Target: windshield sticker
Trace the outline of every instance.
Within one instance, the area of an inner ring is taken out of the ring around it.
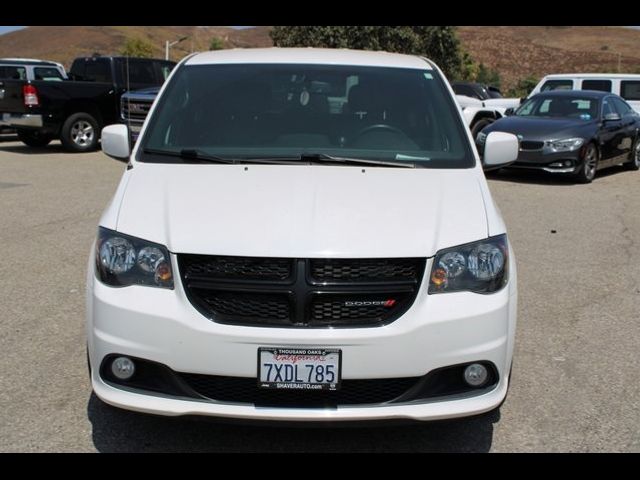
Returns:
[[[427,72],[423,73],[425,79],[431,80],[433,79],[433,75],[430,73],[425,73]]]

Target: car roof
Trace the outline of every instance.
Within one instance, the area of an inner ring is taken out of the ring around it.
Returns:
[[[583,79],[581,78],[592,79],[640,79],[640,74],[630,74],[608,73],[577,73],[573,74],[551,74],[544,77],[545,80],[558,79],[572,79],[576,78]]]
[[[574,98],[572,97],[589,98],[602,98],[606,96],[618,96],[610,92],[606,92],[593,90],[549,90],[551,91],[539,92],[536,96],[563,97],[567,97]]]
[[[185,65],[234,64],[243,64],[247,63],[260,64],[301,64],[369,66],[429,70],[433,69],[427,60],[418,56],[384,52],[380,51],[370,51],[343,49],[302,48],[282,48],[274,47],[268,48],[233,49],[199,53],[191,57],[186,61]]]
[[[43,66],[41,65],[50,66],[59,66],[61,65],[55,62],[36,59],[20,58],[0,58],[0,63],[6,65],[22,65],[20,66],[29,65],[34,65]]]

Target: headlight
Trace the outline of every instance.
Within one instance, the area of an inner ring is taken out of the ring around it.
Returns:
[[[98,233],[95,256],[96,266],[96,274],[100,281],[108,285],[121,287],[133,285],[143,285],[173,289],[173,278],[169,253],[164,246],[126,235],[100,227]]]
[[[476,143],[480,144],[484,144],[486,141],[487,134],[482,132],[479,132],[476,137]]]
[[[499,290],[506,285],[508,278],[508,248],[506,235],[500,235],[476,242],[442,250],[437,253],[434,259],[430,277],[429,294],[459,291],[469,291],[479,293],[491,293]]]
[[[584,143],[584,139],[580,138],[570,138],[568,139],[554,140],[545,142],[544,149],[548,151],[553,153],[574,151],[581,147]]]

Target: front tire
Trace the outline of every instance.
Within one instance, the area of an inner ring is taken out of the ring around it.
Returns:
[[[640,136],[635,142],[634,146],[631,153],[631,158],[629,162],[624,165],[629,170],[635,171],[640,170]]]
[[[472,136],[474,141],[480,131],[489,125],[494,122],[494,120],[490,118],[482,118],[472,125],[471,130]]]
[[[595,144],[589,143],[587,146],[583,155],[583,162],[575,176],[576,180],[580,183],[587,184],[592,182],[595,176],[599,158],[599,154]]]
[[[65,148],[73,152],[86,152],[95,150],[98,145],[98,140],[99,130],[98,123],[93,116],[87,113],[82,112],[71,115],[64,123],[61,132],[60,139]]]
[[[51,136],[44,134],[37,130],[18,130],[17,133],[18,139],[25,144],[30,147],[38,148],[42,148],[48,145],[52,140]]]

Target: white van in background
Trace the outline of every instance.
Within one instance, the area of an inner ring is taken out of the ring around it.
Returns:
[[[547,91],[560,89],[573,90],[593,90],[609,92],[619,95],[629,103],[634,109],[640,113],[640,74],[614,74],[602,73],[598,74],[555,74],[545,76],[533,90],[528,97]]]

